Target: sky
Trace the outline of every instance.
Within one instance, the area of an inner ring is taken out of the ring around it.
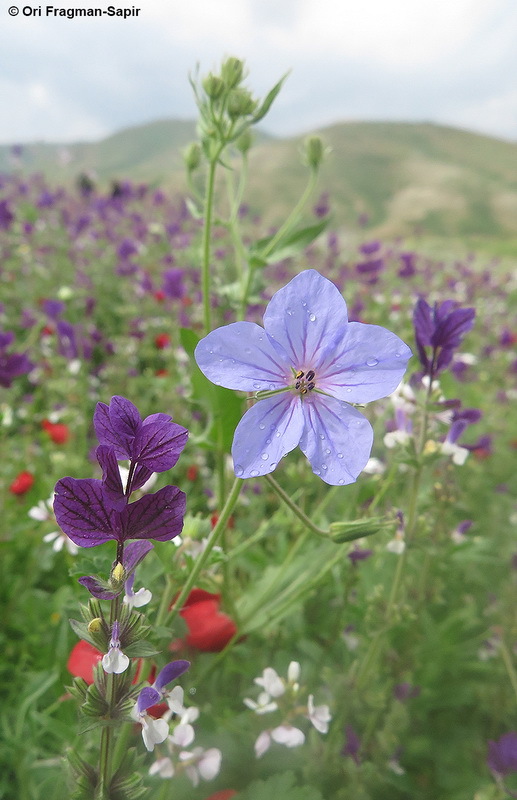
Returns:
[[[234,55],[245,60],[249,73],[246,83],[256,97],[264,96],[283,74],[291,72],[262,128],[275,135],[290,136],[317,130],[335,122],[367,120],[434,122],[517,141],[517,0],[133,0],[54,0],[56,5],[17,5],[21,0],[0,0],[0,144],[15,144],[35,141],[66,142],[99,140],[123,128],[165,118],[195,119],[196,109],[188,77],[199,66],[201,76],[216,70],[225,56]],[[128,9],[131,15],[88,18],[54,15],[53,8],[68,11],[91,8],[110,9]]]

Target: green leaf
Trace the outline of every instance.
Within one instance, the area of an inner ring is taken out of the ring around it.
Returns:
[[[282,798],[282,800],[323,800],[321,793],[317,788],[308,785],[300,786],[296,785],[294,772],[288,772],[272,776],[266,780],[257,780],[250,784],[243,792],[238,794],[238,800],[271,800],[272,797]]]
[[[271,243],[274,239],[274,235],[261,239],[251,246],[249,252],[249,262],[254,267],[264,267],[270,264],[275,263],[284,259],[296,256],[315,240],[325,229],[328,225],[329,219],[327,218],[322,220],[318,223],[292,232],[281,238],[271,251],[269,249]]]
[[[289,70],[268,93],[253,116],[251,124],[255,124],[265,117],[274,101],[278,95],[285,81],[291,72]]]

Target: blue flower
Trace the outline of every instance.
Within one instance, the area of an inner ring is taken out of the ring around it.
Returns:
[[[387,396],[397,387],[405,371],[411,350],[399,337],[382,327],[348,321],[347,306],[336,286],[312,268],[299,274],[272,297],[264,316],[264,328],[249,322],[238,322],[216,329],[198,343],[195,358],[201,370],[212,382],[231,389],[255,393],[259,401],[246,412],[236,429],[232,449],[236,477],[251,478],[271,473],[282,457],[299,445],[311,464],[314,473],[333,486],[353,483],[368,461],[373,439],[371,424],[350,403],[364,403]]]

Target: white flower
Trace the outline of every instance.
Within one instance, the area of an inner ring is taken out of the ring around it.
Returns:
[[[327,733],[328,731],[329,723],[332,718],[329,709],[327,705],[314,706],[314,697],[311,693],[308,698],[307,711],[307,716],[314,727],[321,733]]]
[[[284,745],[290,748],[294,748],[303,744],[305,740],[305,734],[299,729],[290,725],[285,724],[280,726],[279,726],[271,731],[271,738],[276,742]]]
[[[405,548],[405,543],[404,536],[402,531],[398,530],[395,534],[394,538],[386,544],[386,550],[395,554],[400,555],[404,552]]]
[[[256,741],[254,746],[256,758],[261,758],[269,748],[271,743],[271,737],[269,731],[263,731],[259,736]]]
[[[123,602],[133,608],[138,608],[143,606],[149,603],[152,598],[152,594],[150,590],[144,588],[140,588],[137,592],[129,595],[125,594]]]
[[[142,735],[145,747],[150,752],[154,751],[154,746],[165,741],[169,733],[169,727],[167,721],[163,719],[154,719],[144,711],[139,713],[136,703],[131,713],[132,718],[141,724],[142,728]]]
[[[102,657],[102,666],[105,672],[109,674],[113,673],[120,674],[126,670],[129,665],[129,658],[117,647],[110,647],[109,652]]]
[[[199,747],[191,751],[182,751],[179,756],[181,761],[188,762],[184,768],[194,787],[198,786],[200,778],[207,781],[216,777],[220,770],[222,755],[221,751],[216,748],[211,748],[207,750]]]
[[[244,698],[243,703],[251,710],[252,710],[259,715],[265,714],[277,710],[278,706],[276,702],[271,700],[270,695],[266,692],[261,692],[258,697],[257,702],[249,698]]]
[[[53,542],[52,549],[56,552],[60,552],[65,547],[71,555],[76,555],[79,551],[79,547],[63,533],[60,531],[54,531],[43,536],[43,541],[47,543]]]
[[[469,454],[469,450],[454,443],[446,440],[440,446],[441,454],[451,455],[453,463],[460,466],[464,464]]]
[[[377,474],[381,474],[385,472],[386,467],[384,463],[377,458],[371,457],[368,461],[366,465],[363,469],[364,473],[373,475]]]
[[[166,757],[159,759],[152,764],[149,770],[149,774],[152,775],[158,774],[161,778],[172,778],[174,775],[174,767],[172,762],[170,758]]]
[[[285,684],[272,667],[267,667],[263,670],[262,677],[255,678],[254,681],[257,685],[262,686],[271,697],[281,697],[285,692]]]
[[[169,742],[177,747],[184,748],[190,746],[194,740],[195,734],[193,727],[189,724],[184,724],[180,723],[175,728],[173,732],[169,737]]]

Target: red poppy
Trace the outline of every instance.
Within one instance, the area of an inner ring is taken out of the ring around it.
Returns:
[[[237,630],[235,623],[229,616],[220,611],[220,594],[213,594],[201,589],[194,588],[190,593],[180,613],[188,628],[188,634],[184,641],[186,645],[202,652],[220,652],[234,636]]]
[[[154,342],[156,348],[160,350],[166,348],[170,343],[170,336],[166,333],[162,333],[157,335],[156,336]]]
[[[41,426],[48,434],[51,440],[56,444],[63,444],[67,442],[70,436],[70,432],[68,426],[62,423],[53,423],[46,419],[42,421]]]
[[[206,800],[229,800],[236,795],[237,795],[237,791],[232,789],[227,789],[225,790],[221,790],[209,796]]]
[[[165,299],[165,292],[162,290],[156,290],[154,293],[154,298],[155,298],[157,302],[163,302]]]
[[[88,642],[81,640],[73,647],[67,663],[67,667],[70,673],[75,677],[81,677],[89,684],[93,684],[93,668],[102,658],[103,654]]]
[[[9,490],[12,494],[19,495],[25,494],[34,484],[34,476],[30,472],[26,471],[21,471],[18,475],[13,481],[10,486]]]
[[[217,523],[219,519],[219,514],[217,513],[213,513],[210,518],[212,530],[214,528]],[[227,522],[227,526],[230,530],[234,528],[234,520],[233,516],[230,516]]]

